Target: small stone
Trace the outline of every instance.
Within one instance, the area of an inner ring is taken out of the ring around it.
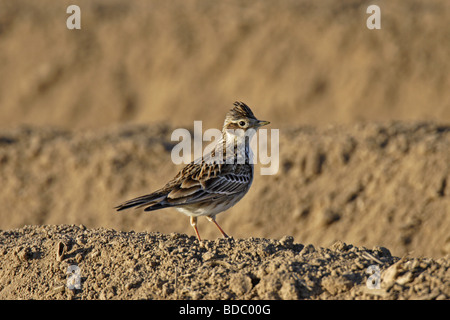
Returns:
[[[200,292],[196,291],[192,292],[191,291],[190,296],[191,296],[193,300],[198,300],[202,298],[202,294]]]
[[[214,258],[215,254],[211,252],[208,251],[202,254],[202,259],[203,261],[207,261],[213,258]]]
[[[233,274],[231,277],[229,285],[230,290],[234,292],[238,297],[243,295],[248,292],[252,289],[252,282],[250,277],[246,275],[238,273],[239,274]]]
[[[316,251],[313,245],[311,244],[309,244],[304,247],[303,248],[300,252],[300,255],[304,255],[315,252]]]
[[[86,240],[82,237],[78,236],[76,239],[76,244],[79,244],[77,245],[82,246],[86,244]]]
[[[407,272],[396,279],[395,281],[397,284],[404,285],[407,283],[412,281],[413,277],[412,273],[411,272]]]
[[[168,283],[165,283],[162,288],[162,293],[164,297],[170,295],[174,292],[174,290],[170,285],[169,287]]]
[[[289,236],[287,235],[282,238],[281,238],[279,242],[280,242],[280,244],[286,247],[289,247],[293,245],[294,239],[292,236]]]
[[[399,260],[399,261],[391,266],[386,270],[384,272],[382,275],[382,283],[388,288],[394,284],[396,279],[397,279],[399,272],[399,268],[403,260]]]
[[[31,249],[29,247],[25,247],[24,249],[19,252],[18,256],[20,260],[25,261],[26,261],[32,258],[32,256]]]
[[[336,295],[336,294],[348,291],[353,285],[353,282],[350,276],[349,276],[345,274],[337,277],[330,276],[323,278],[322,282],[321,283],[322,287],[332,295]]]
[[[390,258],[392,257],[391,252],[387,248],[379,246],[377,246],[373,248],[374,251],[378,251],[380,257]]]
[[[100,255],[100,251],[96,250],[95,250],[93,251],[92,251],[90,255],[92,259],[93,258],[98,257]]]
[[[65,285],[62,285],[55,287],[51,290],[55,293],[61,293],[65,291],[66,286]]]
[[[335,250],[344,251],[348,250],[348,247],[346,243],[342,241],[338,240],[340,241],[336,241],[331,247],[331,249]]]
[[[364,263],[359,259],[357,260],[355,260],[354,265],[357,268],[354,270],[360,269],[361,269],[361,270],[365,268]]]

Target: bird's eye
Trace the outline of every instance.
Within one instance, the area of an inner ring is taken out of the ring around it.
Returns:
[[[246,122],[244,121],[239,121],[239,123],[238,123],[240,127],[244,127],[246,124]]]

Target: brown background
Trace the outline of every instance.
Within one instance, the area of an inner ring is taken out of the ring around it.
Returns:
[[[82,30],[68,30],[66,8],[72,1],[4,1],[0,3],[0,169],[1,189],[0,228],[4,230],[30,224],[84,224],[89,227],[108,227],[125,230],[193,233],[186,217],[171,209],[149,214],[138,211],[116,213],[112,208],[122,201],[152,191],[176,174],[178,168],[170,162],[171,132],[178,127],[192,128],[194,120],[203,120],[203,128],[220,128],[225,114],[235,100],[242,100],[251,106],[256,116],[272,123],[269,128],[280,129],[280,172],[274,176],[256,176],[251,192],[236,207],[218,216],[218,220],[227,232],[235,237],[258,237],[279,238],[289,233],[299,242],[325,246],[337,240],[370,247],[377,245],[387,246],[395,255],[407,254],[440,257],[450,252],[450,168],[450,58],[450,3],[446,1],[225,1],[76,1],[81,9]],[[377,3],[381,9],[381,30],[366,29],[366,7]],[[214,239],[220,235],[206,220],[200,220],[199,230],[205,238]]]

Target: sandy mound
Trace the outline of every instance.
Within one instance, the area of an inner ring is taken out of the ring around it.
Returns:
[[[195,238],[175,233],[170,234],[123,232],[105,229],[87,229],[83,226],[60,225],[56,226],[30,226],[0,233],[0,299],[24,298],[33,299],[300,299],[450,299],[450,259],[404,258],[392,257],[388,249],[379,246],[371,250],[338,242],[329,248],[322,248],[294,243],[292,237],[284,237],[280,240],[254,238],[242,239],[221,239],[199,243]],[[380,277],[373,281],[367,270],[371,266],[378,268]],[[69,282],[79,274],[80,288],[76,288],[77,281]],[[373,288],[379,282],[380,288]]]
[[[367,247],[386,246],[398,257],[411,252],[416,256],[441,257],[449,253],[450,247],[449,229],[450,179],[449,127],[422,123],[388,123],[360,125],[319,129],[301,127],[295,130],[280,130],[279,174],[265,176],[259,175],[260,164],[256,166],[257,175],[249,193],[237,206],[218,216],[218,221],[227,232],[237,238],[257,237],[280,238],[287,234],[295,237],[296,241],[327,247],[338,240]],[[0,175],[2,182],[0,221],[3,230],[31,224],[82,224],[88,227],[105,227],[120,230],[171,232],[194,234],[187,217],[172,209],[146,213],[141,210],[131,210],[118,213],[112,208],[123,201],[155,190],[176,174],[179,168],[170,161],[171,148],[174,143],[169,140],[171,131],[168,127],[130,126],[107,130],[76,133],[34,128],[25,128],[0,132]],[[205,219],[199,219],[200,234],[207,239],[215,239],[220,235],[215,227]]]

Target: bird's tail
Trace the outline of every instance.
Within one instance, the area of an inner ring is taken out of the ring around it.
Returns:
[[[127,209],[134,207],[139,208],[147,206],[144,211],[151,211],[167,207],[167,204],[163,204],[163,203],[167,196],[165,193],[158,192],[154,192],[154,193],[138,197],[127,201],[115,207],[116,210],[119,211]]]

